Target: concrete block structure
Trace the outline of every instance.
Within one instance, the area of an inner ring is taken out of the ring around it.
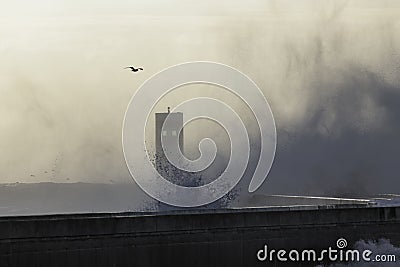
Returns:
[[[266,243],[270,248],[281,249],[311,249],[320,250],[335,245],[338,238],[345,238],[350,248],[359,240],[377,240],[385,237],[395,246],[400,246],[400,207],[382,207],[355,204],[339,205],[307,206],[218,210],[191,210],[161,213],[103,213],[0,217],[0,266],[142,266],[202,266],[315,266],[319,264],[315,262],[259,262],[255,255]]]
[[[169,153],[163,149],[166,148],[167,150],[176,140],[178,137],[179,146],[183,154],[183,141],[184,136],[183,131],[183,113],[177,112],[171,113],[168,106],[168,112],[164,113],[155,113],[155,145],[156,149],[155,156],[155,162],[158,172],[166,178],[171,175],[170,172],[174,173],[178,170],[174,170],[173,166],[169,163],[164,153]],[[166,120],[169,116],[168,123],[164,125],[164,123]],[[164,148],[162,144],[162,137],[164,141]]]

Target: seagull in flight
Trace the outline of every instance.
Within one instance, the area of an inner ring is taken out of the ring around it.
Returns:
[[[136,72],[141,71],[144,69],[140,67],[141,68],[137,68],[130,66],[128,67],[123,68],[125,69],[129,69],[127,68],[131,69],[132,72]]]

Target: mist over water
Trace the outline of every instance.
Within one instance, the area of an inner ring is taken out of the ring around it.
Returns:
[[[396,155],[400,147],[399,137],[400,108],[400,37],[396,33],[399,26],[399,19],[388,17],[374,20],[364,25],[355,15],[352,21],[348,16],[347,4],[339,4],[330,8],[316,18],[309,32],[300,41],[290,37],[284,41],[283,73],[285,80],[278,88],[283,91],[281,95],[286,101],[275,101],[276,97],[272,96],[271,101],[276,117],[278,132],[278,150],[274,168],[270,174],[270,184],[266,183],[263,188],[272,193],[277,190],[283,193],[293,193],[344,196],[353,196],[378,193],[399,192],[400,188]]]
[[[2,16],[0,32],[3,41],[0,46],[0,181],[4,183],[49,181],[60,182],[129,183],[131,179],[124,163],[121,145],[121,129],[125,108],[136,89],[150,76],[168,66],[192,60],[206,60],[220,62],[237,68],[254,80],[263,91],[274,113],[277,129],[278,143],[275,162],[268,178],[259,190],[263,193],[272,193],[348,196],[383,193],[400,193],[398,159],[400,127],[400,5],[395,1],[305,1],[253,1],[213,8],[213,4],[196,9],[194,4],[184,4],[181,13],[170,7],[152,9],[152,4],[145,4],[138,14],[124,12],[125,1],[115,1],[111,10],[102,2],[91,4],[100,8],[78,10],[79,4],[52,6],[54,12],[34,10],[27,15],[14,6],[9,9],[15,16]],[[233,103],[238,109],[243,110],[253,149],[245,179],[240,182],[238,189],[245,193],[257,160],[259,146],[258,133],[251,116],[242,104]],[[185,136],[185,148],[195,156],[199,130],[193,127]],[[137,64],[144,67],[144,73],[134,74],[121,68]],[[220,169],[224,167],[229,150],[224,148],[218,154]],[[236,101],[219,91],[215,95],[221,99]],[[177,105],[178,96],[169,100],[171,106]],[[199,95],[199,91],[187,94],[188,97]],[[165,111],[165,105],[160,105],[158,111]]]

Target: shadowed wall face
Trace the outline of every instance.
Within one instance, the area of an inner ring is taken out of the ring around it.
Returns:
[[[156,149],[155,154],[155,165],[157,170],[161,175],[167,179],[171,180],[179,180],[179,177],[173,177],[179,175],[180,172],[173,165],[169,163],[166,157],[166,153],[168,153],[168,148],[178,141],[179,146],[183,154],[184,135],[183,132],[183,117],[183,113],[178,112],[176,113],[156,113],[155,116],[156,125],[155,126],[155,145]],[[167,116],[169,116],[168,123],[164,123],[166,120]]]
[[[400,235],[397,230],[400,225],[399,208],[334,208],[314,209],[309,207],[304,209],[288,210],[249,209],[211,212],[193,212],[140,216],[130,213],[66,215],[30,216],[0,219],[0,265],[5,266],[24,266],[34,264],[40,266],[59,266],[66,262],[75,266],[107,266],[120,265],[156,266],[264,266],[268,265],[283,266],[281,262],[274,257],[272,262],[261,262],[257,260],[256,253],[266,245],[271,249],[298,250],[313,249],[319,253],[324,249],[336,249],[336,241],[340,238],[346,238],[349,248],[370,248],[373,253],[392,254],[399,256]],[[300,263],[287,260],[284,266],[314,266],[323,262],[309,261]],[[365,266],[365,262],[360,262],[360,266]],[[375,242],[382,237],[386,239]],[[328,258],[325,252],[324,260]]]

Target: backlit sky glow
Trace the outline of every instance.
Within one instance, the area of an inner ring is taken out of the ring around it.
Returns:
[[[378,139],[383,128],[392,127],[394,133],[400,129],[391,120],[393,110],[377,100],[377,93],[372,89],[356,96],[357,102],[350,108],[345,121],[341,121],[341,116],[332,102],[346,90],[350,74],[356,67],[355,86],[369,87],[369,79],[363,80],[363,75],[374,74],[385,86],[378,93],[399,94],[400,72],[400,1],[322,1],[312,0],[290,1],[210,1],[161,1],[85,0],[27,1],[3,1],[0,13],[0,183],[49,181],[56,182],[75,181],[98,182],[129,182],[130,178],[125,166],[121,150],[121,131],[123,115],[130,98],[139,85],[156,72],[171,65],[194,60],[216,61],[233,66],[243,71],[259,84],[270,102],[278,125],[279,153],[305,135],[341,140],[349,130]],[[318,113],[321,102],[328,109],[315,124],[313,129],[305,129],[311,116]],[[288,173],[279,172],[279,164],[276,173],[272,172],[271,186],[280,187]],[[145,67],[145,71],[135,75],[121,68],[131,64]],[[387,169],[380,165],[372,172],[385,177]],[[303,174],[308,177],[319,171],[318,163],[314,163],[312,174]],[[351,170],[336,174],[347,178]],[[169,99],[172,104],[179,100],[177,96]],[[372,162],[376,153],[369,151]],[[346,178],[340,183],[345,185]]]

